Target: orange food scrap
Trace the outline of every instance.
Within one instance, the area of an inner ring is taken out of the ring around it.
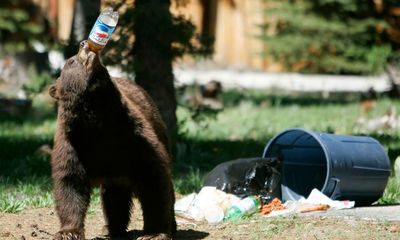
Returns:
[[[278,198],[274,198],[271,202],[263,206],[261,210],[261,214],[262,214],[266,215],[271,213],[273,211],[278,210],[282,210],[286,209],[286,208]]]
[[[317,211],[327,211],[325,210],[329,209],[329,205],[323,204],[305,204],[299,208],[299,212],[302,213]]]

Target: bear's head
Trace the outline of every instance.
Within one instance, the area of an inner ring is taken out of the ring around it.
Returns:
[[[79,53],[67,60],[61,72],[60,77],[55,81],[57,82],[49,87],[49,94],[60,103],[72,103],[83,97],[87,94],[110,82],[110,78],[106,68],[101,63],[98,54],[90,51],[88,43],[86,40],[80,43]]]

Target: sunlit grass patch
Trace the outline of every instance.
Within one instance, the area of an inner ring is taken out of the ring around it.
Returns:
[[[400,182],[399,178],[393,177],[391,177],[385,190],[383,195],[379,201],[380,204],[399,204],[400,202]]]
[[[11,181],[6,178],[0,178],[0,211],[3,212],[15,213],[20,211],[28,207],[32,207],[36,208],[43,207],[48,207],[53,205],[53,199],[51,191],[51,180],[47,177],[31,177],[25,179],[22,181]]]

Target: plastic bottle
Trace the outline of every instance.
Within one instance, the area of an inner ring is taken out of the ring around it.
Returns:
[[[261,207],[261,203],[259,198],[254,196],[249,196],[232,205],[225,214],[224,220],[228,220],[237,218],[242,216],[249,215],[250,215],[258,211]]]
[[[88,40],[89,47],[91,51],[96,52],[97,52],[104,48],[111,36],[111,35],[115,28],[117,24],[119,15],[118,16],[118,12],[114,12],[112,8],[109,7],[104,10],[101,13],[97,19],[89,35]]]

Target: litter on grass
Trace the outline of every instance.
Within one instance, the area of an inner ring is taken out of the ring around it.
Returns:
[[[318,211],[336,210],[352,208],[354,207],[355,203],[354,201],[346,201],[332,200],[322,193],[317,189],[313,189],[307,199],[303,197],[298,201],[287,201],[283,205],[279,199],[275,199],[270,203],[263,206],[261,213],[269,217],[277,216],[282,215],[286,215],[300,213],[304,213]]]
[[[226,193],[213,187],[207,186],[201,189],[199,193],[192,193],[178,200],[175,204],[175,211],[178,221],[184,224],[194,224],[198,221],[206,221],[210,224],[216,224],[220,223],[226,219],[227,214],[233,206],[242,206],[240,198],[232,194]],[[326,211],[332,209],[344,209],[354,207],[355,201],[344,201],[332,200],[316,189],[313,189],[307,199],[303,198],[298,201],[288,201],[283,203],[277,198],[264,205],[256,212],[264,215],[268,217],[283,215],[296,214],[317,211]],[[244,211],[245,209],[238,209]]]
[[[203,187],[198,194],[194,193],[186,196],[179,200],[175,204],[175,210],[176,216],[197,221],[202,221],[206,220],[209,224],[215,224],[223,221],[224,215],[226,211],[230,208],[233,203],[240,201],[240,198],[232,194],[228,194],[220,190],[216,189],[216,187]]]

